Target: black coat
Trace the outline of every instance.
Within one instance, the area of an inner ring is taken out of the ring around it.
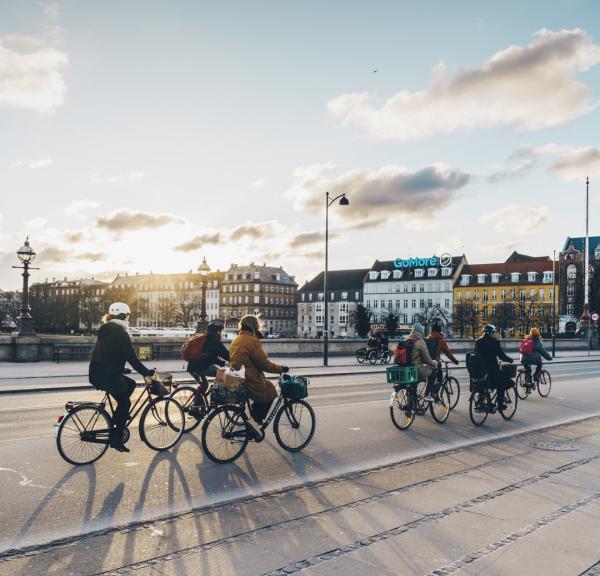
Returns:
[[[499,341],[494,337],[488,334],[485,334],[476,340],[475,351],[480,357],[488,375],[491,386],[496,387],[504,384],[505,379],[501,374],[498,361],[499,360],[513,364],[513,359],[506,355],[502,349]]]
[[[209,333],[207,336],[203,349],[203,355],[200,359],[188,362],[187,372],[194,372],[199,373],[207,370],[210,366],[215,365],[223,366],[229,359],[229,352],[222,342],[217,334]]]
[[[135,353],[130,336],[124,327],[118,323],[109,321],[101,326],[98,332],[97,339],[89,366],[89,382],[97,388],[103,389],[106,385],[114,382],[121,377],[124,371],[126,362],[130,364],[132,368],[142,375],[150,376],[153,372],[144,366]]]

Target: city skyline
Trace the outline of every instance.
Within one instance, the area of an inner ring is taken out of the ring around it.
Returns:
[[[429,17],[434,4],[381,3],[377,10],[334,2],[325,7],[309,2],[299,6],[265,3],[259,9],[235,1],[222,6],[182,2],[171,8],[136,1],[125,6],[32,1],[0,7],[0,171],[6,192],[0,210],[0,288],[13,289],[20,285],[15,252],[28,234],[39,256],[31,279],[90,277],[110,279],[118,273],[172,273],[195,269],[204,255],[213,269],[255,261],[285,268],[301,285],[323,268],[324,193],[347,193],[351,206],[330,209],[330,269],[354,269],[369,266],[373,260],[441,253],[466,254],[469,262],[502,261],[513,251],[548,256],[561,249],[565,237],[584,234],[585,177],[591,178],[590,233],[596,233],[599,201],[595,188],[600,175],[600,151],[597,141],[600,89],[600,9],[593,2],[488,6],[463,1],[458,9],[435,5],[437,19]]]

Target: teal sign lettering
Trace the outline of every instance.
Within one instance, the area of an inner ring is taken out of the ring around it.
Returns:
[[[394,264],[395,268],[425,267],[436,267],[438,264],[438,259],[435,257],[428,258],[417,258],[403,259],[397,258],[394,260]]]

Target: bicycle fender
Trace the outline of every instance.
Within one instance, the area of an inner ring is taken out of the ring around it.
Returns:
[[[393,390],[390,397],[390,405],[392,408],[394,404],[394,400],[396,396],[396,392],[397,391]]]

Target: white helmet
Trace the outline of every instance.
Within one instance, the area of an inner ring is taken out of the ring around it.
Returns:
[[[120,314],[125,314],[127,315],[131,313],[129,306],[125,303],[120,302],[116,302],[111,304],[109,308],[109,314],[113,316],[117,316]]]

